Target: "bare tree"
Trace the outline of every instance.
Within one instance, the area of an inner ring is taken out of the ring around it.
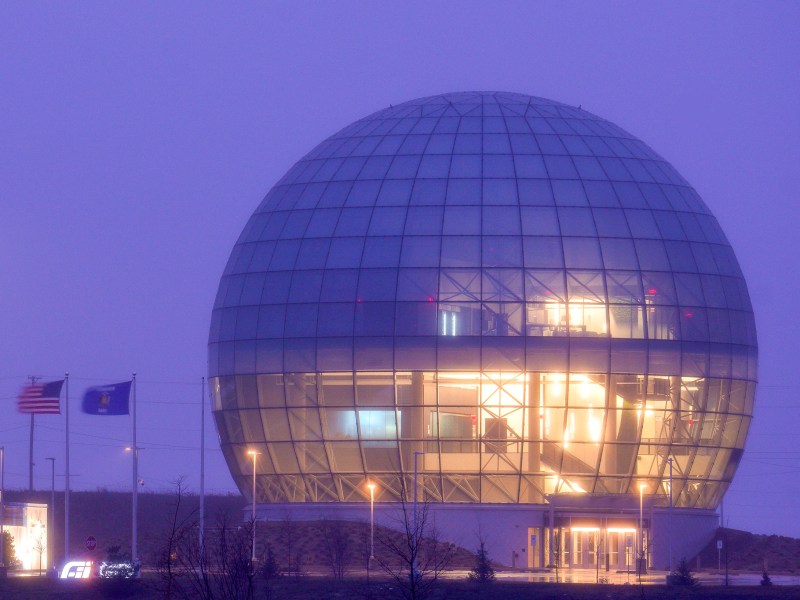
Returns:
[[[335,521],[324,519],[320,522],[320,526],[324,547],[325,555],[333,577],[340,580],[344,577],[347,566],[350,560],[351,548],[350,539],[346,526],[340,521]]]
[[[255,576],[251,555],[252,533],[252,521],[236,526],[230,523],[227,517],[221,516],[215,526],[207,530],[205,538],[205,547],[201,549],[195,527],[185,529],[178,540],[176,558],[181,573],[173,589],[181,599],[220,600],[251,600],[254,594]]]
[[[301,572],[301,559],[300,554],[296,547],[297,535],[297,527],[291,516],[288,512],[282,522],[280,531],[281,537],[281,542],[286,558],[286,564],[284,570],[287,574],[292,573],[296,576],[299,576]]]
[[[39,576],[41,576],[42,570],[42,565],[43,553],[46,551],[47,547],[43,539],[44,538],[40,536],[35,539],[32,548],[38,555],[39,559]]]
[[[559,583],[559,569],[561,557],[561,529],[553,529],[553,534],[551,542],[551,564],[555,566],[556,579],[556,583]]]
[[[400,596],[405,600],[423,600],[430,596],[440,576],[452,560],[453,546],[439,541],[428,502],[418,503],[418,511],[409,510],[408,502],[401,501],[399,506],[398,527],[399,533],[382,527],[378,532],[377,541],[385,551],[375,557],[381,568],[395,581]]]
[[[194,511],[188,515],[181,515],[182,503],[185,493],[184,477],[180,477],[175,483],[175,494],[170,517],[170,526],[161,553],[159,563],[159,571],[165,586],[164,592],[166,600],[172,600],[176,582],[176,577],[179,565],[178,554],[179,548],[184,538],[194,527]]]
[[[193,511],[183,517],[181,507],[184,491],[183,484],[180,480],[176,485],[176,496],[169,529],[159,563],[165,587],[164,591],[166,599],[193,600],[252,600],[254,596],[255,573],[251,555],[252,549],[252,521],[235,527],[225,515],[218,517],[215,526],[208,528],[204,537],[204,546],[201,547]]]

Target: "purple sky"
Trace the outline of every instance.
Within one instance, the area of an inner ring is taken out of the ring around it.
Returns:
[[[165,490],[181,474],[197,490],[201,388],[211,307],[221,272],[237,236],[264,194],[295,161],[328,135],[375,110],[420,96],[459,90],[503,90],[537,95],[577,105],[619,124],[661,153],[694,185],[723,225],[748,279],[759,331],[761,382],[746,454],[725,503],[728,525],[753,531],[800,536],[795,500],[800,493],[800,451],[797,447],[800,379],[796,356],[800,286],[797,192],[800,188],[800,2],[637,3],[289,2],[236,5],[186,3],[33,3],[0,3],[0,399],[0,444],[6,448],[6,487],[27,487],[28,418],[15,412],[15,396],[29,375],[58,378],[71,371],[73,489],[127,489],[130,484],[130,418],[80,415],[79,398],[86,386],[121,381],[138,371],[140,470],[146,490]],[[57,488],[63,487],[63,417],[38,417],[35,485],[50,489],[49,456],[56,456]],[[208,415],[207,490],[235,492]]]

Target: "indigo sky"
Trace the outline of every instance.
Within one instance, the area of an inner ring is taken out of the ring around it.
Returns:
[[[94,417],[79,413],[80,397],[87,386],[125,381],[138,372],[140,471],[145,490],[166,490],[181,475],[195,492],[199,483],[200,378],[205,375],[207,335],[213,299],[225,262],[246,220],[267,191],[294,162],[331,133],[376,110],[414,98],[448,91],[489,90],[520,92],[578,105],[625,128],[664,156],[698,190],[725,230],[748,280],[760,337],[760,386],[745,456],[724,503],[728,526],[759,532],[800,536],[795,500],[800,493],[798,326],[800,145],[800,4],[791,2],[638,3],[546,2],[278,2],[255,4],[152,2],[19,3],[0,4],[0,399],[0,445],[6,448],[6,488],[28,487],[28,417],[16,413],[16,395],[30,374],[53,380],[70,371],[72,489],[130,489],[130,417]],[[36,419],[35,486],[50,489],[49,456],[56,457],[56,489],[63,489],[64,417],[42,416]],[[207,410],[207,491],[235,493]]]

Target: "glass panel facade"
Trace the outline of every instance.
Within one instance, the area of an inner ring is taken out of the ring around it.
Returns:
[[[265,198],[244,229],[221,278],[210,325],[209,364],[214,413],[226,460],[240,489],[249,495],[251,466],[246,450],[259,450],[258,501],[279,502],[367,501],[366,478],[378,483],[377,500],[406,498],[417,455],[422,493],[429,501],[543,504],[549,494],[629,494],[643,481],[667,504],[668,457],[673,459],[673,495],[676,506],[715,508],[738,466],[753,410],[757,357],[755,324],[745,282],[723,232],[698,195],[655,152],[625,132],[584,111],[544,99],[502,93],[466,93],[426,98],[387,108],[340,131],[301,159]],[[591,563],[594,550],[588,537],[578,551]]]
[[[303,408],[247,410],[223,409],[215,411],[227,445],[247,473],[246,451],[258,440],[268,439],[269,455],[276,472],[263,475],[278,478],[283,473],[327,473],[335,483],[347,478],[369,477],[383,486],[382,500],[399,499],[402,490],[389,488],[388,482],[413,466],[414,452],[425,452],[419,467],[420,476],[458,487],[461,480],[470,477],[476,487],[459,491],[461,502],[545,502],[545,493],[635,493],[642,480],[665,494],[668,476],[666,458],[672,457],[675,506],[700,507],[720,497],[730,479],[730,463],[740,458],[750,416],[742,411],[744,404],[752,404],[752,387],[726,378],[518,371],[406,372],[387,372],[325,373],[283,375],[283,400],[287,405],[306,404]],[[217,377],[212,381],[216,406],[223,406],[223,390],[239,395],[256,394],[261,407],[278,404],[271,381],[257,387],[254,376]],[[266,502],[288,501],[285,482],[264,488]],[[537,477],[544,487],[521,485],[523,478]],[[293,485],[304,485],[301,477]]]

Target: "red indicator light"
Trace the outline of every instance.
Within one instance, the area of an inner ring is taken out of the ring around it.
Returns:
[[[692,318],[694,314],[688,311],[684,313],[684,316],[687,318]]]
[[[656,290],[655,288],[651,288],[648,290],[648,294],[650,295],[654,295],[656,294]]]
[[[430,296],[428,296],[427,299],[428,302],[433,302],[434,300],[434,298]]]

